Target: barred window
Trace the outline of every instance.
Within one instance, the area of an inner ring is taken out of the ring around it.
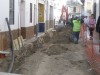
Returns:
[[[30,3],[30,21],[32,24],[32,3]]]
[[[76,7],[74,7],[73,11],[76,12]]]
[[[9,9],[9,22],[10,24],[14,24],[14,0],[9,0],[9,6],[10,4]]]

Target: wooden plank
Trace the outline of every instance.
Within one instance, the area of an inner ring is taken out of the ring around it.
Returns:
[[[21,49],[22,45],[23,47],[21,37],[18,37],[18,41]]]
[[[14,50],[19,50],[20,46],[19,48],[19,44],[18,39],[15,39],[14,42]]]

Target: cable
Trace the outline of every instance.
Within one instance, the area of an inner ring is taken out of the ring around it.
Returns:
[[[13,40],[13,36],[11,30],[10,24],[9,23],[8,18],[5,18],[5,19],[7,23],[8,29],[9,29],[10,41],[11,53],[12,53],[11,57],[11,61],[12,61],[9,67],[8,72],[10,73],[12,70],[14,62],[14,49]]]

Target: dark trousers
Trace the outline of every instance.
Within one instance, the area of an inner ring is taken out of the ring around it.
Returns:
[[[65,25],[66,24],[66,20],[63,20],[63,24]]]
[[[89,29],[90,33],[90,37],[91,35],[93,38],[93,34],[94,28],[90,27]]]
[[[79,35],[80,31],[76,32],[73,32],[74,41],[77,41],[77,43],[79,39]]]

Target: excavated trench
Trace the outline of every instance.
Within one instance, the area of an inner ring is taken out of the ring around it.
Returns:
[[[27,44],[22,48],[18,51],[15,51],[15,61],[13,71],[15,73],[29,75],[91,75],[93,74],[90,69],[91,69],[87,63],[86,60],[84,53],[84,49],[81,44],[76,44],[78,45],[73,44],[69,39],[70,33],[70,27],[64,27],[62,28],[50,31],[45,33],[45,35],[41,37],[37,40],[33,41],[32,39],[31,43]],[[8,66],[10,63],[10,56],[9,56],[1,63],[0,64],[1,69],[0,71],[7,71],[8,67]]]

